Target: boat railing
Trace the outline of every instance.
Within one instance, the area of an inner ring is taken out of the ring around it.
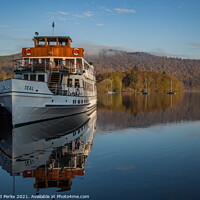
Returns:
[[[69,65],[61,63],[57,64],[54,63],[56,62],[50,62],[52,61],[41,63],[30,63],[26,62],[23,60],[16,60],[14,64],[15,68],[15,71],[41,71],[48,72],[46,71],[55,72],[59,72],[74,73],[83,74],[84,72],[83,65],[77,64]]]
[[[85,69],[84,74],[85,77],[90,79],[91,80],[95,80],[95,78],[94,74],[90,72],[87,70],[86,71]]]
[[[86,94],[86,92],[83,87],[80,87],[70,86],[67,84],[50,83],[48,86],[50,90],[53,94],[65,96],[67,95],[78,96],[85,96]]]
[[[44,72],[51,70],[49,69],[53,68],[53,63],[49,62],[50,63],[30,63],[26,62],[23,60],[19,60],[15,62],[14,65],[16,71],[46,71]]]

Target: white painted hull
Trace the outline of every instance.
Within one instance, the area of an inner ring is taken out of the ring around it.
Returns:
[[[54,95],[48,88],[46,83],[41,82],[29,81],[14,79],[10,79],[0,83],[0,102],[1,106],[5,107],[12,115],[12,122],[13,126],[19,126],[27,124],[35,123],[41,121],[58,118],[61,117],[65,117],[70,116],[89,111],[91,109],[96,106],[96,96],[70,96]]]

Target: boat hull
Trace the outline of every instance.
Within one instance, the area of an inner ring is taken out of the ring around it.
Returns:
[[[38,123],[38,122],[62,117],[66,117],[75,115],[89,111],[96,106],[96,96],[69,96],[55,95],[48,89],[47,84],[43,83],[42,84],[37,82],[20,80],[14,79],[10,79],[0,83],[0,102],[1,106],[8,110],[12,116],[12,123],[14,127],[16,127],[33,123]],[[28,87],[31,90],[24,89]]]

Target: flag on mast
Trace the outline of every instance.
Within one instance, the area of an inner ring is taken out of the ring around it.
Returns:
[[[53,29],[55,27],[55,23],[53,21],[52,25]]]

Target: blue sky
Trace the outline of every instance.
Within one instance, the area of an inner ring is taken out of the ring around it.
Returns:
[[[200,58],[200,0],[107,0],[76,0],[74,1],[68,0],[0,0],[0,55],[7,55],[20,52],[22,47],[28,47],[32,46],[32,39],[36,30],[41,35],[52,35],[52,30],[51,23],[55,21],[55,35],[70,36],[73,41],[75,46],[84,47],[90,52],[104,48],[109,48],[131,51],[140,51],[147,52],[158,55],[187,58]]]

